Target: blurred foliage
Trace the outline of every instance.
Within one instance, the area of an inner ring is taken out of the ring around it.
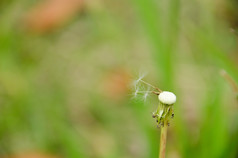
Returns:
[[[52,157],[62,157],[77,158],[81,157],[106,158],[135,158],[157,157],[159,145],[159,130],[151,117],[151,112],[156,108],[158,100],[153,95],[145,102],[138,98],[133,98],[133,88],[129,87],[140,71],[148,72],[146,80],[164,90],[174,91],[177,95],[178,101],[175,106],[175,118],[169,129],[168,137],[167,158],[179,157],[186,158],[196,157],[203,158],[234,158],[238,156],[238,107],[236,97],[230,85],[235,86],[221,76],[220,72],[223,68],[234,82],[238,83],[238,64],[237,30],[234,24],[238,19],[236,15],[237,5],[232,5],[235,1],[195,0],[168,0],[156,1],[152,0],[112,1],[107,0],[93,1],[70,0],[72,4],[65,0],[58,1],[52,0],[48,2],[24,0],[20,1],[14,0],[0,2],[0,16],[0,157]]]

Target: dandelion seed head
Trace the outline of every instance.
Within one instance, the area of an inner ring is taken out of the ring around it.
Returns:
[[[159,101],[165,104],[171,105],[175,103],[176,101],[176,95],[174,93],[166,91],[164,91],[160,93],[158,97]]]

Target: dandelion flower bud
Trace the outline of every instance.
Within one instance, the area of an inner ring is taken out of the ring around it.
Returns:
[[[176,101],[176,95],[174,93],[166,91],[164,91],[160,93],[158,97],[159,101],[165,104],[171,105],[175,103]]]

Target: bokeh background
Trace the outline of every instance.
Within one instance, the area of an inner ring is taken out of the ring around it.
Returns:
[[[168,131],[167,158],[238,158],[238,108],[237,99],[238,89],[236,83],[238,83],[238,2],[233,0],[104,0],[0,0],[0,157],[11,158],[158,158],[159,144],[159,130],[156,126],[156,122],[152,119],[151,114],[157,107],[158,101],[157,97],[152,95],[145,101],[141,95],[133,96],[134,90],[132,83],[141,75],[146,73],[144,80],[164,90],[173,91],[177,96],[177,102],[174,106],[175,116]]]

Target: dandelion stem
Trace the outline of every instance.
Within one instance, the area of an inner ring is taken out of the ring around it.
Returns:
[[[138,80],[141,82],[159,91],[160,92],[161,92],[163,91],[158,88],[142,80]]]
[[[159,158],[165,158],[166,147],[167,135],[167,130],[168,124],[167,126],[167,121],[165,120],[164,126],[161,127],[161,131],[160,142],[160,147]]]

